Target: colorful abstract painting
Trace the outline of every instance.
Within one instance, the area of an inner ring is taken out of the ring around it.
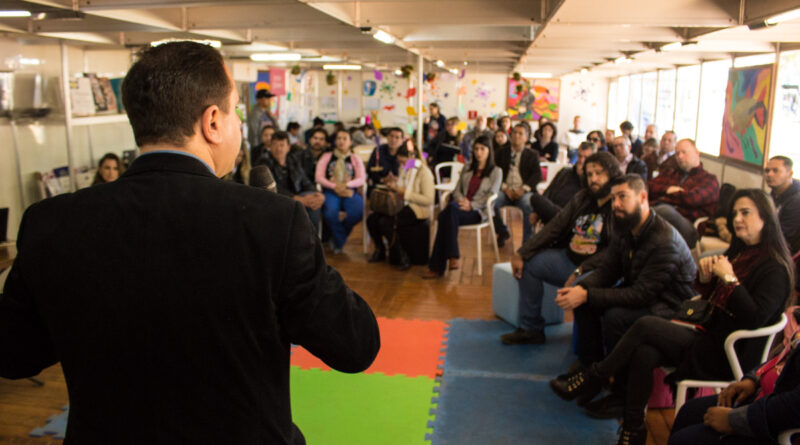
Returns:
[[[519,120],[538,120],[541,116],[557,121],[559,116],[560,84],[560,79],[522,79],[518,82],[509,77],[508,84],[508,93],[507,110],[512,119]]]
[[[773,65],[765,65],[730,70],[726,93],[726,103],[723,118],[723,127],[721,141],[720,155],[760,166],[764,164],[766,141],[766,135],[769,122],[769,114],[772,104],[771,89],[773,70]]]

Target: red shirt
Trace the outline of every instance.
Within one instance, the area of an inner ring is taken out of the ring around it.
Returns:
[[[671,169],[660,172],[658,176],[648,183],[650,205],[663,203],[673,205],[679,213],[691,221],[704,216],[709,217],[714,214],[719,198],[719,186],[716,176],[704,170],[702,164],[686,173],[679,169]],[[681,186],[685,191],[671,194],[665,193],[670,186]]]
[[[483,169],[478,169],[475,173],[471,178],[468,187],[466,198],[471,201],[474,196],[478,190],[483,179],[481,175]]]

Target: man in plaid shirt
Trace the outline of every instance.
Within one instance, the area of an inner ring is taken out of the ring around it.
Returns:
[[[664,170],[655,178],[649,182],[649,190],[650,204],[658,214],[672,224],[684,238],[690,248],[693,248],[699,239],[699,235],[692,222],[701,217],[710,217],[715,212],[719,197],[719,187],[717,179],[714,175],[704,170],[700,159],[700,155],[694,141],[690,139],[682,139],[676,146],[676,158],[679,169]]]

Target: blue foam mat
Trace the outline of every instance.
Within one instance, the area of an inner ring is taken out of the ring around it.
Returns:
[[[42,437],[47,434],[52,435],[56,439],[64,439],[67,427],[67,422],[69,411],[69,405],[67,405],[62,409],[62,413],[53,415],[47,419],[47,425],[33,429],[29,434],[32,437]]]
[[[517,345],[511,346],[503,345],[499,339],[500,335],[513,331],[514,327],[502,321],[491,321],[455,319],[450,321],[444,367],[445,373],[462,373],[496,375],[505,374],[536,375],[551,378],[563,372],[577,357],[571,352],[572,322],[545,327],[547,342],[543,345]]]
[[[563,444],[612,443],[616,442],[617,420],[591,420],[575,403],[561,400],[549,389],[548,380],[564,371],[575,358],[571,351],[572,323],[546,328],[547,341],[545,345],[526,345],[506,346],[501,344],[499,336],[514,329],[503,321],[465,320],[457,319],[450,322],[446,356],[436,408],[432,410],[436,415],[431,436],[432,445],[509,444]]]

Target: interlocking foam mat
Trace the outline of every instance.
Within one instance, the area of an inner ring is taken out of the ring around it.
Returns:
[[[38,427],[32,430],[29,435],[33,437],[42,437],[45,435],[51,435],[56,439],[64,439],[66,431],[69,411],[69,404],[62,409],[62,413],[50,416],[47,420],[47,424],[41,427]]]
[[[547,340],[546,345],[529,345],[503,346],[499,339],[500,335],[514,329],[503,321],[451,320],[447,342],[447,352],[437,406],[434,410],[433,434],[429,436],[433,445],[472,444],[564,444],[615,443],[618,424],[613,420],[600,421],[588,418],[575,403],[563,401],[553,394],[548,385],[548,380],[561,373],[575,359],[570,350],[572,325],[567,323],[546,328]]]

